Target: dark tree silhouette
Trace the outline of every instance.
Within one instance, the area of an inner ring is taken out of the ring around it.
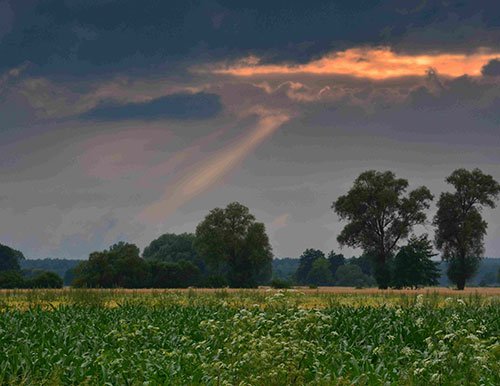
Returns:
[[[408,244],[402,247],[396,255],[394,261],[394,268],[392,286],[399,289],[406,287],[416,288],[419,286],[431,285],[429,286],[438,285],[441,272],[438,267],[439,263],[432,260],[432,257],[437,256],[433,252],[431,243],[426,234],[418,238],[414,237],[410,238]]]
[[[248,208],[237,202],[232,202],[225,209],[217,208],[213,209],[197,227],[195,246],[199,253],[214,262],[222,261],[228,263],[229,269],[227,278],[231,287],[256,287],[260,278],[264,275],[271,277],[272,271],[272,251],[264,224],[255,221],[255,217],[250,213]]]
[[[16,271],[20,270],[20,266],[19,261],[24,259],[24,255],[19,251],[2,244],[0,244],[0,271],[12,270],[16,270]]]
[[[375,257],[375,277],[380,289],[387,289],[390,283],[390,273],[386,261],[390,259],[397,247],[399,241],[407,237],[415,225],[424,223],[426,217],[424,210],[429,208],[429,204],[433,197],[427,187],[420,187],[403,196],[408,186],[408,181],[404,179],[397,179],[392,171],[380,172],[372,170],[362,173],[354,182],[353,186],[346,195],[340,197],[331,205],[341,220],[349,221],[336,240],[342,245],[363,248],[365,252],[373,253]]]
[[[310,248],[304,251],[300,257],[299,262],[299,266],[295,274],[295,279],[297,283],[302,285],[309,284],[307,281],[308,275],[312,268],[314,261],[321,258],[325,260],[325,256],[322,251]]]
[[[479,262],[483,255],[483,239],[486,234],[487,224],[483,219],[480,212],[484,206],[494,208],[496,200],[500,193],[500,186],[491,175],[486,175],[476,168],[471,172],[464,169],[456,169],[445,181],[455,187],[455,193],[446,192],[441,194],[438,203],[438,211],[434,218],[434,224],[437,228],[435,235],[435,245],[442,253],[442,258],[449,262],[447,273],[450,280],[457,285],[458,290],[463,290],[467,280],[472,277],[477,270]]]

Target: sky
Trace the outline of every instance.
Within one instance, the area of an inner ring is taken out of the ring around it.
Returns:
[[[500,4],[493,1],[341,1],[133,0],[0,0],[0,242],[22,251],[27,258],[87,258],[92,251],[103,250],[121,239],[143,248],[164,233],[193,232],[210,210],[237,201],[248,207],[257,220],[265,224],[275,257],[299,257],[307,247],[344,254],[348,258],[362,251],[339,246],[336,239],[345,224],[332,212],[331,203],[347,192],[358,175],[367,170],[390,171],[409,181],[409,190],[425,184],[435,196],[426,224],[414,230],[434,236],[432,221],[440,193],[453,190],[444,180],[455,168],[479,169],[500,181]],[[488,226],[484,255],[500,258],[500,208],[483,210]]]

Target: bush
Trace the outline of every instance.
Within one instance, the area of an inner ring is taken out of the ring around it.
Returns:
[[[291,288],[291,284],[289,281],[277,279],[273,279],[271,283],[271,287],[277,289],[287,289]]]
[[[364,274],[359,266],[355,264],[346,264],[338,268],[336,272],[336,285],[341,286],[367,287],[374,285],[374,281],[371,277]]]
[[[226,278],[222,276],[216,275],[211,275],[207,277],[201,282],[201,287],[208,288],[223,288],[228,286],[228,282]]]
[[[59,275],[54,272],[47,271],[47,272],[42,273],[35,278],[31,282],[33,288],[63,288],[63,279]]]
[[[25,281],[20,272],[13,270],[8,270],[0,272],[0,288],[8,289],[21,288],[25,287]]]
[[[33,279],[26,279],[22,276],[21,272],[17,271],[10,270],[0,272],[0,288],[10,289],[19,288],[62,288],[63,284],[63,280],[59,275],[54,272],[46,271],[40,274]]]
[[[189,261],[181,260],[177,263],[167,262],[152,259],[148,261],[151,271],[152,282],[151,283],[153,288],[186,288],[190,286],[196,285],[199,279],[199,268]]]

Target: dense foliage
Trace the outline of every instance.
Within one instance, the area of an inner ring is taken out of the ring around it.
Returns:
[[[0,244],[0,271],[15,270],[20,270],[20,261],[24,259],[24,255],[19,251],[5,245]]]
[[[89,304],[62,306],[46,309],[31,306],[26,312],[6,308],[0,314],[0,384],[20,385],[25,384],[145,384],[272,385],[310,384],[315,385],[458,385],[500,385],[500,308],[496,305],[482,306],[466,303],[461,299],[447,299],[445,307],[435,308],[426,304],[428,300],[420,295],[414,304],[407,307],[366,307],[336,306],[325,309],[306,309],[293,306],[296,295],[287,292],[265,295],[261,307],[228,307],[225,297],[206,303],[181,305],[173,304],[169,294],[151,296],[157,305],[135,304],[120,300],[121,307],[110,308]]]
[[[24,278],[20,271],[11,270],[9,271],[0,271],[0,288],[6,289],[23,288],[62,288],[63,284],[63,280],[60,276],[53,272],[43,271],[32,278]]]
[[[433,197],[429,190],[425,187],[418,188],[404,195],[408,187],[408,181],[404,179],[397,179],[393,173],[389,171],[383,173],[371,170],[360,174],[347,194],[338,198],[332,205],[332,207],[341,220],[349,221],[343,229],[337,239],[340,244],[352,247],[361,247],[365,252],[375,254],[375,277],[380,288],[387,288],[391,283],[390,270],[386,263],[393,255],[400,241],[408,236],[414,226],[425,222],[426,217],[424,210],[429,208],[429,204]]]
[[[193,286],[198,284],[200,280],[200,272],[199,268],[189,261],[181,260],[176,263],[152,259],[147,261],[151,271],[151,282],[150,287],[155,288],[185,288],[189,286]]]
[[[394,265],[392,277],[392,286],[399,289],[406,287],[416,288],[420,286],[433,286],[438,284],[441,273],[438,267],[438,262],[433,261],[432,257],[436,256],[433,252],[432,246],[426,234],[419,238],[413,237],[409,240],[408,244],[400,249],[394,259]]]
[[[135,245],[122,242],[112,245],[108,250],[100,252],[94,252],[89,256],[89,260],[81,263],[74,269],[75,278],[72,284],[77,287],[100,288],[110,288],[114,287],[133,288],[140,288],[149,286],[151,279],[150,267],[139,255],[139,250]]]
[[[463,289],[467,280],[473,276],[479,266],[479,261],[483,255],[483,240],[486,233],[487,223],[482,219],[481,210],[483,206],[495,208],[495,201],[500,193],[500,185],[489,175],[483,174],[478,168],[470,172],[464,169],[456,169],[445,181],[455,187],[455,193],[443,192],[438,202],[438,211],[434,218],[434,223],[436,227],[435,242],[436,246],[442,253],[442,257],[449,263],[447,273],[451,281],[456,284],[458,289]]]
[[[273,278],[286,281],[292,281],[299,265],[299,259],[288,257],[283,258],[273,258],[272,269]]]
[[[314,283],[308,283],[308,276],[313,266],[313,263],[318,259],[325,259],[325,256],[323,252],[319,250],[308,248],[302,254],[299,259],[299,266],[295,274],[295,279],[298,284],[316,284]]]
[[[209,269],[208,261],[194,249],[195,235],[187,233],[179,234],[175,234],[167,233],[152,241],[144,250],[142,257],[147,260],[150,259],[155,259],[161,261],[173,263],[177,263],[181,261],[189,262],[197,266],[200,272],[204,274],[211,274],[216,273]]]
[[[256,287],[262,277],[267,282],[272,276],[272,251],[264,224],[255,221],[255,217],[250,213],[248,208],[236,202],[232,202],[225,209],[214,208],[196,228],[196,235],[195,246],[199,253],[214,263],[223,262],[227,264],[229,268],[227,279],[231,287]]]
[[[43,271],[51,271],[56,273],[64,279],[64,285],[70,285],[74,277],[71,271],[74,268],[84,260],[68,259],[45,258],[43,259],[26,259],[20,260],[20,265],[23,272],[23,276],[27,277],[31,277],[35,276]]]

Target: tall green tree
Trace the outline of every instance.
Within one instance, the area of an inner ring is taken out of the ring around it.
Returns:
[[[2,244],[0,244],[0,271],[4,271],[11,270],[20,271],[20,265],[19,261],[24,259],[24,255],[19,251]]]
[[[395,256],[392,286],[399,289],[406,287],[416,288],[419,286],[429,286],[438,285],[441,272],[438,267],[439,263],[432,260],[432,257],[437,256],[433,252],[432,246],[426,234],[420,237],[415,237],[410,238],[407,245],[402,247]]]
[[[500,192],[500,186],[491,175],[486,175],[477,168],[472,171],[460,168],[454,171],[445,181],[455,187],[455,193],[445,192],[441,194],[437,205],[438,209],[433,222],[436,227],[435,240],[435,245],[442,253],[442,258],[448,262],[448,268],[447,273],[450,280],[462,291],[465,287],[466,281],[473,276],[477,269],[484,252],[483,241],[486,234],[487,226],[480,213],[483,207],[494,208]]]
[[[341,220],[349,221],[337,238],[339,244],[354,247],[362,247],[366,253],[373,253],[375,257],[375,277],[380,289],[387,289],[391,281],[390,272],[386,263],[393,255],[400,241],[408,236],[414,226],[425,222],[426,218],[424,210],[428,209],[433,197],[428,188],[422,186],[405,195],[408,185],[408,180],[397,178],[392,171],[380,172],[370,170],[360,174],[347,194],[338,198],[332,205],[332,207]]]
[[[325,255],[322,251],[310,248],[309,248],[304,251],[300,257],[299,262],[299,266],[295,274],[295,279],[297,283],[302,285],[309,284],[307,281],[309,273],[311,270],[314,262],[318,259],[325,259]]]
[[[263,223],[257,222],[247,207],[237,202],[232,202],[225,209],[217,208],[213,209],[197,227],[195,246],[200,254],[215,262],[220,261],[227,262],[229,267],[228,281],[231,287],[256,287],[262,276],[269,276],[269,269],[272,269],[272,249]]]

